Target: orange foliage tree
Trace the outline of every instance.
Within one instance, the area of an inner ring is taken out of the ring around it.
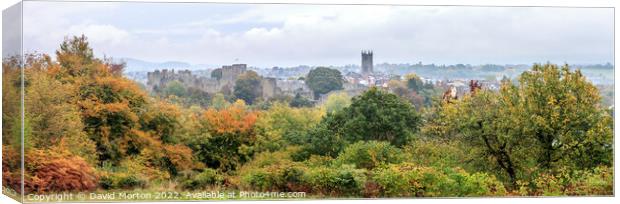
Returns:
[[[253,152],[251,148],[256,139],[254,128],[258,116],[257,112],[249,110],[241,99],[233,104],[233,105],[221,110],[209,109],[205,111],[200,118],[201,124],[201,132],[190,140],[186,142],[189,147],[193,149],[198,160],[202,162],[209,167],[217,168],[223,171],[234,170],[240,164],[245,162],[249,159]]]

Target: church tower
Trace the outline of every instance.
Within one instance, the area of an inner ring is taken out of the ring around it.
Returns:
[[[367,50],[361,52],[362,59],[362,63],[361,68],[362,74],[372,74],[373,72],[373,52],[369,50]]]

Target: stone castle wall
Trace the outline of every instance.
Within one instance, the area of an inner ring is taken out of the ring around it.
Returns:
[[[206,77],[199,77],[193,74],[188,70],[182,70],[177,72],[165,69],[147,73],[147,88],[151,91],[160,91],[169,83],[173,81],[178,81],[186,87],[195,88],[211,94],[222,92],[227,93],[233,93],[234,86],[236,81],[239,76],[247,71],[247,65],[243,64],[234,64],[232,65],[222,67],[222,76],[219,80],[214,78]],[[308,88],[304,83],[286,82],[282,84],[278,84],[279,80],[275,78],[266,77],[261,79],[262,95],[262,99],[267,99],[282,95],[294,95],[298,93],[312,97],[312,95]],[[295,87],[293,91],[288,85]],[[283,88],[287,91],[282,91]]]

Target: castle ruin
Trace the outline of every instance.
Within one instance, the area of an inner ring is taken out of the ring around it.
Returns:
[[[153,72],[147,72],[147,88],[151,91],[161,91],[169,83],[173,81],[177,81],[184,85],[185,87],[198,89],[207,92],[213,92],[218,91],[219,85],[219,81],[214,79],[203,77],[199,77],[193,74],[188,70],[182,70],[175,73],[174,69],[170,70],[165,69],[161,70],[156,70]]]
[[[165,69],[147,73],[147,90],[156,92],[163,90],[167,84],[173,81],[177,81],[184,85],[187,88],[194,88],[211,94],[220,93],[233,93],[235,84],[239,76],[247,71],[247,64],[234,64],[232,65],[221,66],[222,74],[220,78],[200,77],[192,74],[191,71],[187,70],[178,71]],[[300,91],[304,95],[308,95],[309,89],[303,82],[297,88],[295,91],[287,89],[289,88],[284,86],[284,89],[278,85],[284,85],[275,78],[267,77],[261,77],[262,98],[265,99],[273,98],[280,95],[294,95]]]

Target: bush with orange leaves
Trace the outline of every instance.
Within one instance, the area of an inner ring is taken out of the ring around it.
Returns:
[[[25,155],[25,164],[24,189],[25,193],[38,192],[36,193],[73,191],[85,191],[94,190],[98,184],[98,177],[94,169],[82,158],[78,156],[74,156],[65,151],[59,150],[42,150],[34,149],[29,151]]]
[[[563,195],[576,196],[609,195],[613,195],[614,191],[613,180],[613,167],[603,166],[599,166],[592,169],[586,170],[572,170],[564,168],[561,169],[556,172],[541,172],[530,182],[520,182],[518,193],[525,196],[559,196]]]
[[[127,79],[115,77],[96,77],[95,80],[84,81],[79,88],[79,95],[80,99],[77,104],[81,112],[81,117],[84,124],[84,130],[95,143],[98,152],[99,162],[111,162],[117,165],[125,156],[139,154],[139,149],[132,148],[131,144],[126,144],[127,142],[131,143],[134,132],[140,129],[140,114],[145,107],[147,102],[146,94],[134,83]]]
[[[211,168],[227,171],[236,169],[238,165],[244,163],[250,159],[253,151],[251,147],[256,140],[254,127],[258,116],[257,112],[248,109],[242,100],[239,100],[232,105],[221,110],[210,109],[204,112],[200,119],[201,127],[202,132],[185,142],[187,146],[191,148],[199,161]]]
[[[9,187],[13,190],[19,192],[21,189],[21,172],[20,168],[21,164],[21,159],[18,151],[19,151],[16,147],[9,145],[2,145],[2,179],[3,187]]]
[[[164,177],[175,176],[181,172],[204,167],[195,161],[192,152],[190,148],[181,144],[165,144],[153,135],[139,130],[133,130],[130,134],[129,140],[122,142],[121,148],[128,148],[124,146],[132,146],[131,148],[139,149],[139,154],[124,159],[134,160],[142,167],[137,167],[155,170],[161,170],[170,174]]]
[[[247,134],[251,132],[258,117],[257,112],[247,110],[246,104],[241,100],[237,100],[233,105],[225,109],[221,110],[209,109],[205,111],[203,116],[206,121],[206,126],[211,134],[221,134],[232,133]]]

